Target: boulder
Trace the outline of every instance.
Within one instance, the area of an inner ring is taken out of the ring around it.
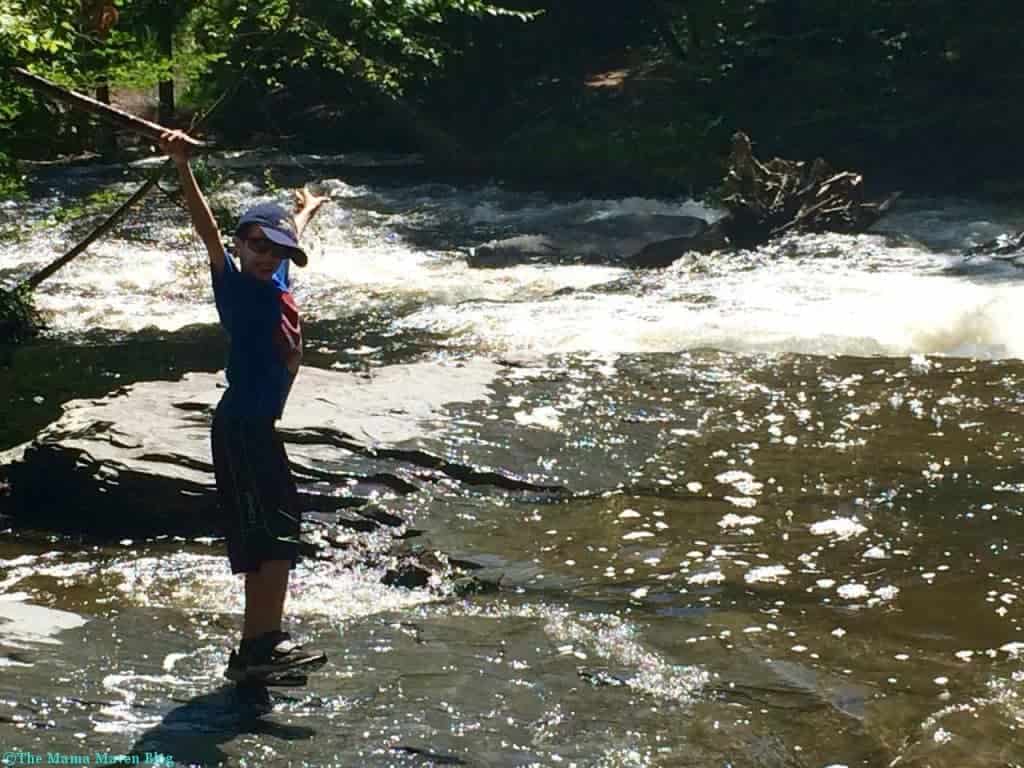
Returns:
[[[725,247],[730,243],[721,228],[716,224],[691,237],[676,237],[651,243],[630,256],[625,262],[628,266],[636,268],[660,268],[668,266],[681,257],[689,253],[708,253]]]
[[[470,267],[479,268],[500,268],[524,264],[545,263],[560,263],[565,254],[563,248],[552,238],[545,235],[531,234],[490,241],[470,249],[467,262]]]

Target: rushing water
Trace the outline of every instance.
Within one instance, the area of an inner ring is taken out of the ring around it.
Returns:
[[[667,269],[635,273],[609,266],[533,266],[481,271],[466,267],[465,249],[489,238],[640,213],[717,215],[695,201],[637,199],[562,201],[502,189],[335,179],[308,158],[278,169],[282,180],[315,179],[333,199],[313,227],[310,268],[296,273],[314,365],[361,370],[431,358],[509,360],[483,400],[452,405],[431,440],[462,462],[565,485],[569,498],[452,484],[380,503],[412,521],[429,547],[486,564],[480,576],[498,588],[467,598],[442,585],[416,590],[383,586],[374,566],[319,562],[299,569],[289,604],[297,632],[325,648],[333,661],[309,688],[248,697],[219,678],[237,628],[241,594],[215,542],[174,540],[98,542],[24,532],[0,536],[0,748],[22,755],[169,754],[178,764],[400,766],[983,766],[1024,764],[1024,668],[1021,459],[1024,290],[1014,263],[960,257],[960,249],[1024,224],[1024,211],[951,200],[912,199],[869,235],[800,237],[758,251],[684,259]],[[37,303],[51,314],[55,338],[15,354],[0,378],[11,389],[4,443],[20,442],[54,418],[60,401],[103,394],[128,381],[167,378],[221,364],[203,256],[179,212],[155,198],[117,237],[99,245],[39,290]],[[22,276],[68,245],[85,224],[48,225],[44,217],[66,198],[121,181],[94,172],[55,175],[30,204],[4,207],[0,227],[19,221],[24,239],[0,246],[0,276]],[[241,163],[221,196],[235,207],[263,196],[261,169]]]

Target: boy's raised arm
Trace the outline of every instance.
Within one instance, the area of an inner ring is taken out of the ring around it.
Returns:
[[[222,240],[215,220],[207,202],[200,189],[189,164],[190,147],[184,140],[185,134],[181,131],[168,131],[161,136],[161,148],[174,162],[178,172],[180,184],[195,230],[205,245],[212,269],[219,274],[224,270],[226,257]]]
[[[297,239],[301,237],[302,233],[312,218],[328,198],[315,195],[305,187],[293,191],[294,197],[295,211],[293,217],[296,225]]]

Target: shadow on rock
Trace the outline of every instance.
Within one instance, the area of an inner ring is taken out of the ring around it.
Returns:
[[[176,764],[195,765],[218,765],[230,760],[220,746],[245,734],[260,734],[284,741],[308,740],[316,734],[311,728],[276,723],[262,718],[272,711],[275,703],[290,701],[292,697],[272,692],[265,687],[244,687],[231,684],[193,699],[169,712],[158,725],[140,735],[131,750],[131,754],[160,753],[174,760]]]

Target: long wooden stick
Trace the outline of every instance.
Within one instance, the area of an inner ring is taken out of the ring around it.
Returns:
[[[19,82],[53,99],[67,103],[131,131],[157,141],[166,129],[162,126],[105,104],[82,94],[67,90],[45,79],[20,68],[12,68],[11,73]],[[169,159],[158,169],[117,209],[105,220],[70,250],[24,280],[18,287],[32,290],[86,250],[92,243],[114,228],[121,220],[157,183],[170,164]],[[187,143],[196,148],[205,148],[206,144],[187,136]]]
[[[19,288],[33,289],[88,248],[94,241],[108,232],[126,215],[128,211],[146,195],[157,183],[172,161],[166,160],[147,180],[143,185],[114,212],[85,238],[66,253],[29,277],[20,284]]]
[[[106,104],[83,94],[68,90],[46,79],[15,66],[10,71],[14,79],[51,99],[64,102],[132,132],[142,135],[155,141],[159,141],[160,137],[167,129],[160,125]],[[204,148],[207,144],[189,137],[185,140],[194,148]]]

